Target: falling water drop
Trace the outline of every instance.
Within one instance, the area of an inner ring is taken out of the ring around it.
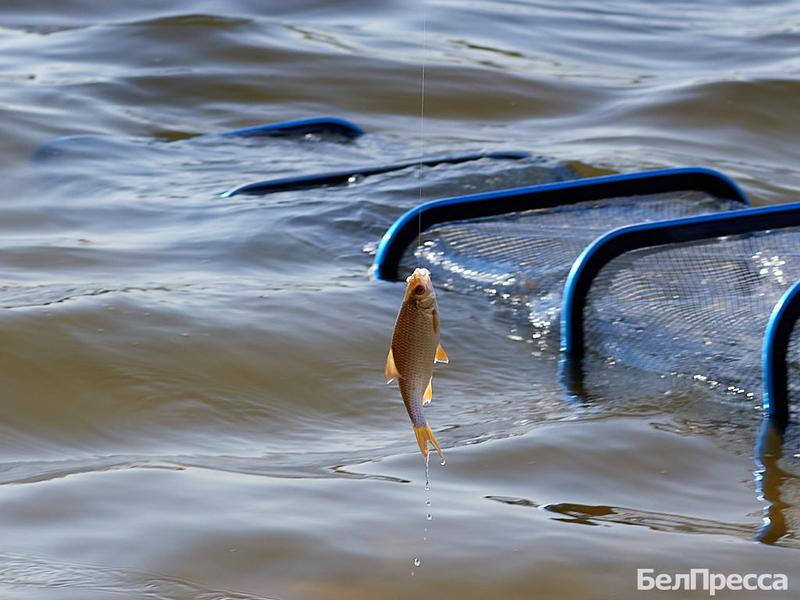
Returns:
[[[430,494],[431,485],[430,487],[429,466],[429,454],[425,456],[425,501],[426,507],[430,508],[431,505]],[[413,561],[414,567],[418,567],[422,564],[421,557],[414,557]],[[428,527],[426,526],[424,530],[423,538],[423,542],[427,542],[428,538]],[[426,511],[426,521],[431,521],[432,517],[430,510]],[[412,569],[412,577],[414,574],[414,570]]]
[[[440,464],[441,466],[445,466],[446,464],[446,462],[444,458],[442,457],[440,460]]]

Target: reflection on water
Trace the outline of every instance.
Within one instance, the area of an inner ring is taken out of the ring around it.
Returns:
[[[606,523],[641,526],[657,531],[741,537],[753,536],[757,541],[766,544],[781,544],[787,547],[800,548],[796,533],[787,527],[786,511],[791,510],[793,505],[780,499],[787,480],[796,480],[797,476],[783,470],[779,465],[782,455],[783,436],[765,419],[755,447],[756,462],[760,469],[755,472],[755,484],[759,494],[759,500],[765,502],[763,524],[756,532],[755,526],[737,523],[729,523],[658,512],[653,512],[615,506],[577,504],[565,502],[542,505],[528,499],[502,496],[486,496],[487,499],[514,506],[521,506],[539,509],[559,515],[555,520],[567,523],[594,526]]]
[[[752,534],[752,528],[745,525],[720,522],[677,515],[644,511],[628,508],[597,505],[562,503],[539,506],[529,500],[494,496],[487,496],[488,499],[512,505],[538,508],[560,515],[553,520],[566,523],[595,526],[607,523],[641,526],[657,531],[673,532],[685,534],[690,533],[709,535],[724,535],[740,537]]]
[[[794,436],[785,441],[784,432],[766,416],[755,440],[753,452],[758,469],[754,473],[754,483],[760,501],[765,502],[763,524],[754,535],[749,527],[717,523],[706,529],[686,526],[690,530],[711,533],[746,535],[749,531],[757,541],[767,544],[780,544],[791,547],[797,547],[797,531],[787,524],[787,515],[796,511],[796,503],[782,499],[792,493],[788,488],[797,483],[797,475],[786,470],[783,465],[784,445],[795,446]],[[614,397],[616,401],[640,403],[647,398],[656,398],[679,394],[702,394],[709,391],[675,377],[655,378],[645,375],[639,379],[639,385],[632,391],[625,384],[636,376],[628,372],[618,373],[619,369],[611,369],[595,357],[589,357],[584,361],[559,361],[559,377],[563,383],[567,399],[579,406],[596,406],[597,402],[608,403],[604,398]],[[592,525],[596,520],[656,527],[653,523],[661,523],[663,515],[643,519],[639,513],[632,519],[625,516],[639,512],[605,506],[588,506],[560,503],[541,507],[546,510],[570,516],[571,522]],[[526,500],[491,498],[498,501],[529,506],[536,506]],[[709,433],[716,435],[719,431],[709,427]]]
[[[770,544],[780,543],[785,536],[789,535],[796,540],[797,532],[788,528],[786,513],[794,506],[781,498],[790,480],[797,480],[797,476],[784,470],[780,464],[783,457],[783,434],[775,428],[767,419],[763,424],[754,452],[755,459],[758,469],[755,473],[756,486],[759,494],[759,499],[765,503],[763,523],[756,536],[757,540],[763,543]]]

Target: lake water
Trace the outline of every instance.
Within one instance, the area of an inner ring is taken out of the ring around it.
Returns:
[[[712,166],[735,178],[758,204],[800,200],[800,15],[794,2],[590,2],[443,0],[421,4],[388,0],[261,2],[250,0],[116,3],[6,0],[0,8],[0,166],[3,185],[0,219],[0,591],[2,600],[442,598],[635,598],[638,567],[673,574],[703,567],[717,573],[786,573],[790,592],[719,592],[719,598],[796,598],[800,584],[800,442],[788,439],[783,458],[761,474],[753,456],[761,415],[753,406],[692,394],[611,396],[580,406],[568,403],[557,379],[557,352],[531,344],[531,328],[515,309],[466,290],[441,290],[442,338],[452,363],[437,368],[434,401],[426,412],[448,459],[445,467],[431,461],[431,489],[396,387],[383,384],[383,364],[404,285],[369,278],[370,250],[395,218],[422,200],[555,178],[680,165]],[[250,181],[451,152],[527,149],[542,161],[484,161],[380,175],[344,187],[222,199],[221,192]],[[326,138],[213,138],[202,134],[315,115],[336,115],[357,122],[368,133],[352,142]],[[57,137],[87,134],[62,155],[32,164],[33,150]],[[755,542],[766,510],[778,534]],[[425,67],[424,127],[420,128],[422,63]],[[706,593],[674,591],[668,598],[697,597]]]

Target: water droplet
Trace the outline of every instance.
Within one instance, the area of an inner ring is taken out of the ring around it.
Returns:
[[[444,458],[441,458],[440,463],[441,466],[445,466],[446,462]]]
[[[426,518],[428,521],[432,520],[432,516],[431,513],[427,513]]]
[[[421,564],[421,559],[417,557],[415,557],[413,562],[414,566],[419,567]]]
[[[430,491],[430,485],[428,481],[426,481],[425,487],[425,491]]]
[[[426,502],[426,506],[430,507],[431,506],[431,502],[430,499],[427,499]]]

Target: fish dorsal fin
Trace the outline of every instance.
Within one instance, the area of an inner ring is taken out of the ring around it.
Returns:
[[[394,379],[399,379],[401,376],[396,367],[393,355],[392,349],[390,348],[387,358],[385,366],[385,378],[387,384],[391,383]]]
[[[432,376],[429,381],[428,385],[423,395],[423,402],[422,400],[423,405],[429,404],[432,400]]]
[[[436,349],[435,357],[434,358],[434,362],[449,363],[448,357],[444,349],[440,343]]]

